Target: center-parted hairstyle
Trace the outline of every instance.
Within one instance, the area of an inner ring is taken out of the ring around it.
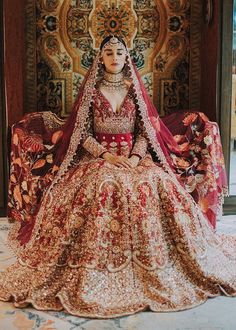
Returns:
[[[116,38],[125,48],[127,51],[127,47],[125,41],[120,37],[116,35],[110,35],[106,37],[105,37],[101,43],[100,46],[100,52],[106,44],[110,42],[112,38]]]
[[[106,37],[105,37],[101,43],[99,52],[101,56],[98,65],[99,69],[98,74],[98,78],[102,79],[104,75],[105,67],[105,66],[102,59],[103,52],[110,47],[117,45],[125,51],[126,55],[126,60],[124,66],[122,70],[124,75],[126,79],[130,79],[130,72],[128,64],[128,52],[127,47],[124,40],[120,37],[115,35],[110,35]]]

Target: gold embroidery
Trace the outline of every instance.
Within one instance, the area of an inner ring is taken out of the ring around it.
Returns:
[[[37,114],[41,114],[42,118],[44,122],[45,127],[52,130],[60,128],[65,122],[67,120],[59,118],[57,115],[51,112],[44,111]]]
[[[147,150],[147,146],[148,144],[146,138],[140,135],[136,138],[136,141],[132,150],[131,155],[137,155],[141,157],[141,158],[145,157]]]
[[[103,153],[107,151],[107,149],[94,138],[91,136],[89,136],[85,141],[83,144],[83,147],[96,158],[101,156],[102,154]]]
[[[98,89],[94,98],[93,107],[94,119],[93,125],[95,133],[110,133],[114,134],[127,133],[134,133],[135,123],[136,110],[132,94],[130,89],[126,96],[120,109],[119,113],[114,113],[109,103],[103,95]]]

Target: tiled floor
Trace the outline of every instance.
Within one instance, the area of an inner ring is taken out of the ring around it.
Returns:
[[[107,320],[88,319],[75,317],[62,312],[42,312],[31,308],[19,309],[14,308],[12,304],[0,302],[0,330],[71,330],[77,329],[86,330],[236,330],[236,298],[218,297],[209,300],[201,306],[188,310],[179,312],[167,313],[141,312],[130,316]],[[14,258],[10,253],[5,244],[5,240],[8,228],[6,221],[0,219],[0,269],[4,268],[9,264],[13,262]],[[218,223],[218,231],[236,235],[236,215],[224,217],[222,221]]]

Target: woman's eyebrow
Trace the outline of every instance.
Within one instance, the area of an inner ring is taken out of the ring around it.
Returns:
[[[105,52],[110,52],[115,51],[114,49],[105,49]],[[117,49],[116,51],[124,51],[124,49],[120,48],[122,49]]]

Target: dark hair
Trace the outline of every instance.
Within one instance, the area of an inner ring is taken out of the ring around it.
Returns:
[[[112,37],[113,37],[117,38],[119,41],[120,42],[124,45],[127,50],[127,47],[124,40],[120,37],[115,35],[108,35],[110,36],[105,37],[101,43],[100,48],[101,51],[103,47]]]

